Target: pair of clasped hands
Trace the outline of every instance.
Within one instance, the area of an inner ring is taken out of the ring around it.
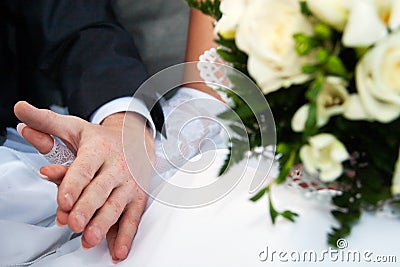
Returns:
[[[129,252],[147,201],[147,195],[139,185],[138,180],[145,181],[149,179],[152,173],[154,160],[154,140],[144,118],[135,113],[117,113],[109,116],[99,125],[93,124],[74,116],[61,115],[45,109],[38,109],[24,101],[17,103],[14,108],[15,114],[22,123],[18,128],[20,134],[42,154],[48,153],[54,145],[53,135],[59,137],[77,157],[69,167],[53,164],[45,166],[40,169],[41,176],[57,184],[58,188],[57,199],[56,224],[63,226],[67,225],[73,232],[82,233],[82,247],[87,249],[98,245],[106,236],[112,260],[116,262],[126,259]]]

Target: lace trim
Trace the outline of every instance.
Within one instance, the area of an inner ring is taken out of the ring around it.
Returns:
[[[70,166],[75,159],[75,156],[71,150],[70,150],[64,145],[60,143],[55,139],[54,140],[54,144],[52,148],[48,154],[43,155],[50,163],[54,164],[58,164],[66,166]]]
[[[228,77],[228,73],[230,69],[231,64],[226,62],[217,52],[217,49],[211,48],[203,53],[199,58],[200,61],[197,63],[197,67],[200,72],[200,76],[211,88],[216,89],[221,87],[221,85],[228,88],[232,88],[232,84]],[[229,66],[229,68],[226,67]]]

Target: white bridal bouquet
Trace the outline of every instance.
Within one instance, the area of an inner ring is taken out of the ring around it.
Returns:
[[[219,55],[237,69],[248,75],[261,89],[270,106],[276,122],[277,140],[277,151],[280,155],[280,175],[269,185],[259,191],[251,200],[256,201],[269,192],[271,184],[280,184],[293,174],[293,167],[299,165],[309,175],[313,175],[328,188],[339,190],[340,194],[333,196],[331,201],[335,208],[332,213],[339,223],[328,236],[329,243],[335,245],[337,239],[347,236],[363,211],[376,211],[388,205],[396,212],[400,207],[400,157],[400,0],[222,0],[208,0],[202,1],[188,0],[189,5],[200,10],[216,19],[215,30],[218,35]],[[233,97],[233,107],[245,123],[251,149],[259,146],[259,132],[253,116],[241,111],[246,104]],[[298,215],[290,211],[278,212],[270,202],[270,212],[273,222],[279,215],[291,220]],[[246,150],[240,155],[230,155],[237,157],[244,157]]]

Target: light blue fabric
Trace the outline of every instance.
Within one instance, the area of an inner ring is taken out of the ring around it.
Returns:
[[[39,257],[45,253],[52,251],[68,240],[72,233],[67,227],[62,228],[55,226],[55,212],[57,207],[56,198],[57,187],[52,183],[46,180],[42,179],[38,172],[40,167],[49,163],[20,137],[15,129],[8,129],[7,134],[7,140],[4,146],[0,146],[0,234],[1,238],[0,261],[0,266],[21,266]]]

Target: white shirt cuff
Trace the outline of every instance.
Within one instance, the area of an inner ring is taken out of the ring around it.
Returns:
[[[105,104],[95,111],[90,118],[91,123],[100,124],[104,119],[110,115],[120,112],[124,112],[128,111],[137,113],[141,115],[146,119],[149,126],[152,131],[154,139],[156,135],[156,130],[155,126],[148,109],[142,100],[138,99],[134,97],[122,97],[111,101]]]

